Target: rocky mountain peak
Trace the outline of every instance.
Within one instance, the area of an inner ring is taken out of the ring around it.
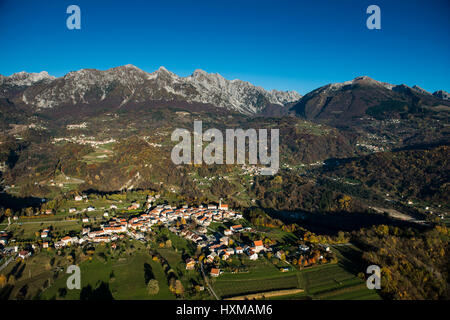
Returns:
[[[49,75],[47,71],[43,71],[38,73],[29,73],[24,71],[20,71],[22,72],[15,73],[10,76],[2,76],[0,84],[6,84],[12,86],[30,86],[38,82],[45,81],[51,81],[57,78],[53,76]]]
[[[450,100],[450,94],[447,92],[443,90],[441,90],[434,92],[433,95],[434,96],[440,99],[445,100]]]

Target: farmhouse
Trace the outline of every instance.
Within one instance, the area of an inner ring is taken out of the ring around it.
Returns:
[[[249,252],[249,259],[252,260],[257,260],[258,258],[258,254],[255,252],[251,250]]]
[[[73,243],[78,243],[78,238],[76,237],[71,237],[67,236],[63,238],[62,237],[61,241],[65,246],[70,244]]]
[[[196,263],[196,261],[194,259],[190,258],[186,260],[186,270],[194,270]]]
[[[230,228],[232,230],[230,231],[237,232],[238,232],[242,230],[243,229],[242,225],[235,225]]]
[[[218,277],[220,274],[220,269],[214,268],[212,268],[210,272],[210,275],[213,277]]]
[[[45,238],[49,236],[49,229],[44,229],[41,233],[41,238]]]
[[[254,246],[253,250],[257,253],[258,253],[263,250],[264,250],[264,248],[262,240],[257,240],[259,241],[254,241]]]
[[[133,203],[126,209],[129,210],[135,210],[139,208],[140,206],[140,204],[138,203]]]

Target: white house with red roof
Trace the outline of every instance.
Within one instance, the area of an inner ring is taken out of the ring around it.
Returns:
[[[263,241],[261,240],[257,240],[259,241],[254,241],[254,248],[252,248],[256,253],[260,253],[259,252],[264,250],[265,249],[263,245]]]
[[[220,269],[214,268],[212,268],[210,272],[210,275],[213,277],[217,277],[219,276],[221,272],[220,273]]]

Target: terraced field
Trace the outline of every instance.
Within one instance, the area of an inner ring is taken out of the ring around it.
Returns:
[[[363,281],[337,264],[331,264],[327,265],[321,266],[303,270],[299,273],[301,274],[302,282],[308,295],[315,299],[343,300],[348,299],[367,300],[380,299],[379,295],[374,291],[368,289]]]
[[[245,259],[244,264],[249,267],[248,272],[235,274],[229,273],[225,273],[218,278],[213,280],[213,286],[215,291],[221,298],[225,298],[229,297],[275,290],[300,288],[298,280],[297,272],[293,271],[284,273],[280,272],[271,262],[265,259],[261,259],[256,261],[252,261]]]
[[[381,299],[377,292],[367,289],[365,282],[355,275],[360,269],[358,257],[359,250],[352,245],[345,245],[332,249],[337,253],[340,262],[337,264],[329,264],[316,266],[309,268],[282,273],[269,261],[265,259],[261,259],[256,261],[245,261],[245,264],[249,266],[249,272],[236,274],[226,273],[213,280],[213,287],[217,294],[224,298],[268,291],[299,288],[304,290],[304,292],[273,298],[274,299],[314,299],[337,300],[368,300]],[[348,258],[349,256],[353,258],[351,262]]]

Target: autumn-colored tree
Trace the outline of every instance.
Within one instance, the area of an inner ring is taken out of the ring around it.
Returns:
[[[7,284],[7,279],[5,275],[1,274],[0,277],[0,287],[4,288],[3,287]]]
[[[350,208],[352,198],[351,197],[347,195],[343,195],[338,201],[339,202],[339,206],[341,210],[349,210]]]
[[[182,296],[184,292],[184,288],[180,280],[176,280],[175,283],[175,292],[176,294]]]

